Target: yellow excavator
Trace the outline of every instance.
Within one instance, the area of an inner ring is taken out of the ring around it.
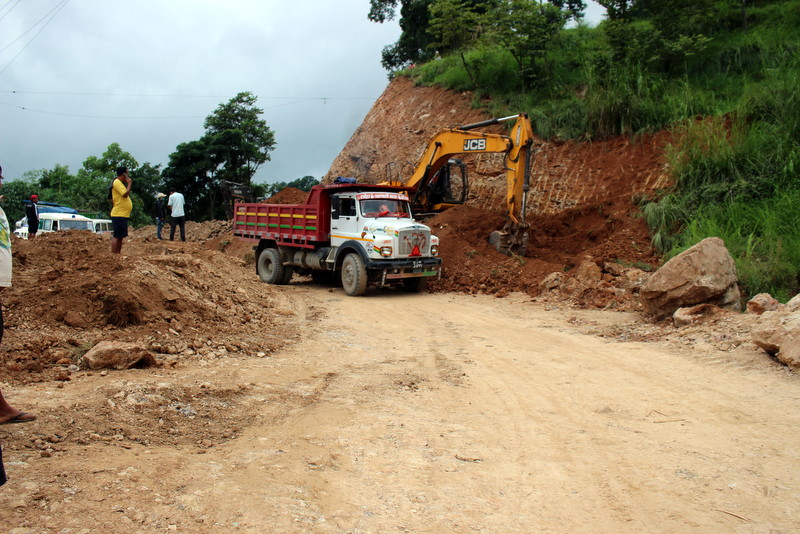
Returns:
[[[465,164],[453,157],[460,154],[481,153],[503,153],[507,184],[506,197],[507,219],[503,229],[491,233],[489,240],[497,250],[506,254],[524,255],[527,248],[529,226],[525,221],[527,194],[530,187],[530,169],[533,152],[533,134],[531,124],[527,114],[522,114],[488,120],[472,124],[444,129],[432,138],[409,179],[404,181],[390,181],[385,184],[408,186],[414,215],[421,216],[438,213],[459,204],[465,204],[468,194],[468,180]],[[509,135],[496,134],[478,131],[482,128],[515,120]]]

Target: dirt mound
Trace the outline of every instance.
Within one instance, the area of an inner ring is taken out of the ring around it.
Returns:
[[[140,342],[157,354],[192,356],[219,349],[254,353],[278,347],[295,333],[287,321],[293,313],[276,308],[272,297],[273,288],[264,284],[255,276],[253,268],[237,254],[227,254],[211,248],[220,248],[219,220],[190,226],[197,236],[206,235],[211,239],[202,243],[158,241],[155,237],[133,238],[123,246],[123,255],[111,255],[107,237],[81,232],[44,234],[31,241],[15,240],[13,244],[14,262],[14,286],[3,293],[3,303],[6,309],[6,335],[0,348],[5,367],[13,380],[36,380],[64,376],[63,368],[52,364],[70,365],[98,341],[106,339]],[[233,238],[227,233],[224,242],[230,245]]]
[[[514,291],[553,300],[562,300],[578,306],[631,310],[638,309],[638,293],[627,288],[628,279],[618,275],[627,268],[636,267],[649,269],[659,262],[650,250],[646,228],[641,220],[623,212],[602,213],[593,209],[573,210],[554,216],[532,217],[528,251],[525,257],[502,255],[488,243],[488,234],[503,227],[503,215],[467,206],[460,206],[438,215],[427,222],[441,239],[441,254],[444,266],[442,279],[429,285],[432,291],[456,291],[472,293],[488,293],[503,297]],[[578,267],[586,260],[600,266],[598,279],[574,282],[578,279]],[[564,273],[564,280],[556,292],[548,291],[540,284],[551,273]],[[607,264],[619,266],[613,273],[603,269]]]
[[[293,187],[287,187],[265,201],[265,203],[280,204],[301,204],[305,203],[308,195],[308,193]]]

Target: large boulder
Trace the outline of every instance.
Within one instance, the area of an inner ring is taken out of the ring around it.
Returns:
[[[138,344],[115,341],[100,341],[80,359],[79,364],[83,367],[91,369],[99,369],[108,368],[120,370],[136,367],[146,367],[158,365],[155,358],[148,350]]]
[[[800,294],[797,294],[791,299],[786,303],[785,307],[786,311],[792,312],[795,311],[800,311]]]
[[[751,336],[754,343],[771,355],[775,356],[777,360],[795,370],[800,370],[800,311],[791,312],[779,311],[767,311],[762,314],[758,324],[751,330]]]
[[[654,273],[641,288],[640,295],[644,313],[659,319],[672,315],[678,308],[710,303],[726,309],[741,311],[741,300],[735,263],[719,237],[707,238],[673,258]]]

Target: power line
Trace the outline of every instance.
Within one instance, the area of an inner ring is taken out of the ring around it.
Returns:
[[[52,13],[52,15],[39,30],[23,47],[0,72],[1,75],[22,53],[50,23],[67,4],[70,0],[61,0],[63,1],[54,8],[34,25],[34,27]]]
[[[119,93],[85,92],[34,91],[15,90],[2,90],[0,94],[37,95],[62,96],[101,96],[153,98],[230,98],[230,95],[175,94]],[[274,99],[277,100],[294,100],[300,98],[304,100],[374,100],[374,97],[309,97],[287,96],[265,96],[257,95],[259,99],[266,100]]]
[[[0,105],[2,105],[26,111],[48,115],[62,116],[75,118],[98,119],[121,120],[163,120],[192,119],[205,118],[206,116],[197,115],[179,116],[122,116],[100,115],[75,114],[37,109],[18,105],[0,101]],[[296,99],[292,101],[265,107],[264,109],[271,109],[299,104],[316,100],[325,103],[329,100],[357,100],[355,99],[336,99],[325,97],[316,97],[314,98],[308,98]],[[361,101],[367,99],[357,99]]]
[[[124,120],[161,120],[168,119],[172,120],[177,119],[190,119],[203,118],[205,117],[197,115],[189,116],[155,116],[151,117],[143,116],[110,116],[94,115],[74,114],[36,109],[7,103],[0,101],[0,105],[11,107],[26,111],[49,115],[63,116],[77,118],[101,119]]]
[[[22,1],[20,0],[16,0],[16,2],[6,13],[1,16],[0,17],[0,21],[1,21]],[[15,1],[13,0],[9,0],[1,9],[0,7],[0,11],[5,10],[6,7],[13,2]]]

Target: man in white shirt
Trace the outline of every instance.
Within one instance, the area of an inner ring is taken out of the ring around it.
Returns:
[[[184,197],[180,192],[172,191],[169,196],[167,205],[171,211],[171,219],[170,240],[174,241],[176,226],[180,226],[180,233],[181,241],[185,241],[185,201]]]

